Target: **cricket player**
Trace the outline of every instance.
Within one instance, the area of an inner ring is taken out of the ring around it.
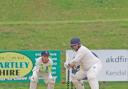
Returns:
[[[49,57],[49,53],[47,51],[43,51],[41,54],[41,57],[37,58],[36,61],[35,65],[33,69],[33,73],[30,80],[30,89],[36,89],[37,87],[37,85],[39,77],[43,78],[46,85],[47,85],[47,89],[54,89],[55,80],[53,78],[51,73],[52,67],[53,62],[52,61]]]
[[[81,84],[81,80],[82,80],[87,77],[87,79],[91,88],[92,89],[99,89],[99,84],[97,79],[97,75],[101,69],[102,66],[101,63],[100,59],[95,56],[89,49],[82,45],[79,38],[72,38],[70,44],[71,48],[74,49],[74,50],[76,53],[74,58],[69,62],[65,62],[65,64],[63,64],[67,67],[65,68],[74,68],[79,65],[80,65],[80,69],[75,73],[77,74],[71,75],[71,80],[76,89],[84,89],[84,87],[82,83]]]

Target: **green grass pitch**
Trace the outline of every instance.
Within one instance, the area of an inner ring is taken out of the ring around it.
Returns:
[[[70,49],[69,44],[70,38],[75,37],[73,36],[78,36],[82,39],[82,44],[86,45],[88,48],[93,49],[128,49],[128,1],[126,0],[0,0],[0,50],[20,50],[22,49],[27,50],[32,49],[30,50],[59,49],[60,49],[62,54],[61,59],[62,67],[62,80],[65,80],[65,70],[63,66],[63,64],[65,60],[65,51],[66,49]],[[1,82],[0,85],[0,89],[28,89],[30,83],[26,82],[22,82],[18,83],[14,82]],[[128,82],[100,82],[100,85],[101,89],[128,89]],[[55,89],[66,89],[66,85],[64,84],[59,83],[55,85]],[[46,89],[45,85],[40,83],[38,87],[38,89]],[[85,87],[86,89],[90,89],[87,82],[86,84],[85,82]]]

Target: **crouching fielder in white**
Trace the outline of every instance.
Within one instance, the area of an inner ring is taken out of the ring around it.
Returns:
[[[99,84],[97,79],[97,75],[101,69],[102,65],[101,64],[100,58],[99,60],[89,49],[82,45],[81,46],[80,39],[78,38],[72,38],[71,41],[71,47],[75,50],[76,54],[74,58],[75,59],[72,59],[69,63],[65,63],[65,64],[67,67],[67,68],[71,67],[69,68],[74,68],[75,66],[80,65],[80,69],[77,73],[76,71],[76,74],[71,76],[71,80],[73,83],[76,89],[84,89],[84,85],[83,87],[80,81],[84,79],[86,76],[87,78],[87,79],[91,88],[92,89],[99,89]]]
[[[46,85],[47,85],[47,89],[54,89],[55,82],[55,78],[54,80],[51,74],[51,71],[53,62],[52,61],[49,57],[49,53],[47,51],[43,51],[41,54],[41,58],[40,56],[37,60],[36,58],[36,62],[35,65],[33,69],[33,73],[31,77],[30,86],[30,88],[28,89],[36,89],[37,87],[37,85],[39,77],[43,78]]]

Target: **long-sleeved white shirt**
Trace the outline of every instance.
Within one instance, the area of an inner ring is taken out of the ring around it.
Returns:
[[[95,56],[93,55],[91,51],[87,48],[85,46],[81,45],[81,46],[76,53],[76,54],[73,60],[72,59],[70,63],[72,64],[79,65],[80,65],[80,69],[84,70],[85,71],[86,71],[95,64],[101,60],[99,59]]]

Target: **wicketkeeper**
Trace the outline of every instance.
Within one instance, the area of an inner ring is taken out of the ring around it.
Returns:
[[[70,62],[66,62],[65,64],[66,68],[74,68],[79,65],[80,65],[80,70],[77,70],[79,71],[75,73],[77,74],[71,75],[71,80],[76,89],[84,89],[84,87],[82,83],[81,84],[81,80],[84,80],[82,79],[87,78],[88,81],[91,88],[92,89],[99,89],[99,85],[97,77],[97,75],[101,69],[102,66],[101,63],[100,59],[95,56],[89,49],[82,45],[79,38],[72,38],[70,44],[72,45],[70,45],[72,49],[76,52],[75,56]]]
[[[51,73],[52,67],[53,62],[52,61],[49,57],[49,52],[48,51],[44,51],[41,53],[41,57],[37,58],[36,61],[35,65],[33,69],[33,73],[31,77],[30,84],[30,89],[36,89],[37,87],[38,80],[39,78],[43,78],[46,85],[47,85],[47,89],[54,89],[55,81],[53,78]]]

